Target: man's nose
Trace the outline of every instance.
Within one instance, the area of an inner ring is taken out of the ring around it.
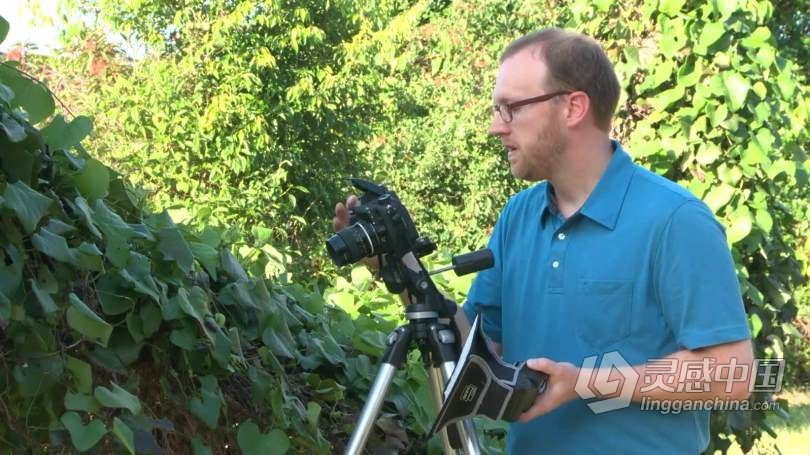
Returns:
[[[505,122],[502,118],[497,112],[493,112],[493,117],[489,133],[496,136],[502,136],[508,134],[510,130],[509,124]]]

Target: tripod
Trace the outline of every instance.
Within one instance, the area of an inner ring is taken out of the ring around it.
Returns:
[[[384,265],[379,272],[390,292],[399,294],[407,289],[409,302],[404,312],[408,323],[395,329],[386,339],[386,347],[381,364],[356,428],[345,451],[344,455],[357,455],[361,454],[395,373],[403,366],[412,343],[419,349],[423,363],[429,374],[434,398],[439,409],[444,399],[443,390],[455,367],[458,357],[458,331],[453,320],[456,304],[442,296],[416,256],[411,252],[399,258],[393,255],[385,255]],[[467,420],[449,426],[442,434],[445,453],[449,454],[461,448],[466,455],[479,455],[481,452],[473,422]],[[453,266],[432,272],[438,273],[453,268],[459,276],[492,266],[492,256],[488,249],[454,257]]]

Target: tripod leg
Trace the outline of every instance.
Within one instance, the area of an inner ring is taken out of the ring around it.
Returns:
[[[372,430],[376,418],[382,405],[387,392],[397,370],[402,367],[407,354],[411,338],[411,330],[407,325],[396,329],[391,333],[386,341],[387,347],[382,358],[382,363],[380,367],[360,416],[358,423],[346,448],[344,455],[360,455]]]
[[[443,389],[444,391],[444,384],[441,373],[438,368],[428,367],[429,378],[431,382],[431,387],[433,394],[434,402],[436,405],[436,412],[438,413],[444,400]],[[450,441],[448,431],[440,432],[445,455],[453,453],[453,446]],[[457,442],[455,445],[458,446]]]

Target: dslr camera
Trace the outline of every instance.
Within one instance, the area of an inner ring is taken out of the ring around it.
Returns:
[[[350,225],[334,234],[327,242],[327,250],[335,265],[341,266],[356,262],[364,258],[389,254],[399,258],[411,251],[419,258],[434,251],[436,247],[427,237],[420,237],[416,228],[408,212],[395,193],[383,186],[360,179],[349,179],[356,188],[363,191],[359,205],[351,210]]]

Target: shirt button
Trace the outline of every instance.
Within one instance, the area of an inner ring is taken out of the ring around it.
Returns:
[[[560,240],[564,240],[566,237],[566,235],[562,232],[558,234],[557,238]]]
[[[557,268],[559,267],[559,261],[553,261],[552,266],[552,267],[556,269]]]

